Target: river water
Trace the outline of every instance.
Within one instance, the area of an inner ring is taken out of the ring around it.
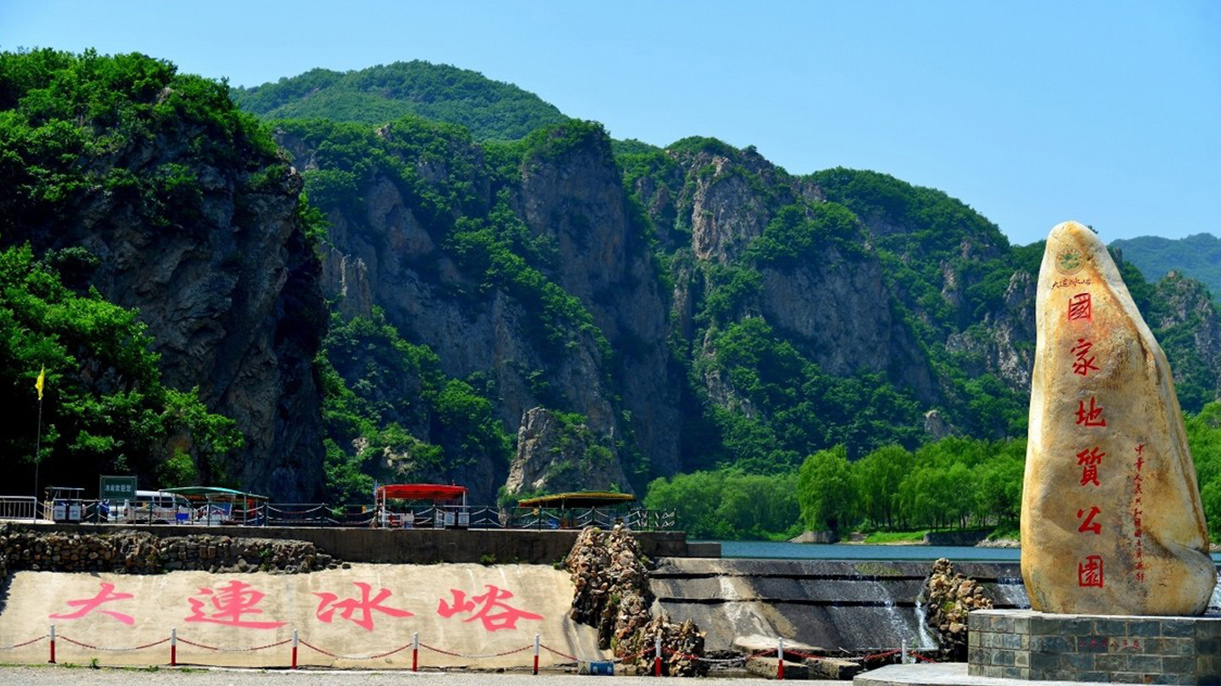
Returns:
[[[1020,561],[1020,549],[955,546],[842,544],[812,544],[764,541],[720,541],[722,558],[768,559],[855,560],[893,560],[932,561],[943,557],[955,562],[1011,562],[1016,563]],[[1221,553],[1212,553],[1213,562],[1221,562]]]
[[[722,558],[841,560],[895,560],[932,561],[943,557],[955,562],[979,561],[1000,562],[1019,562],[1020,550],[1016,548],[990,548],[959,546],[899,545],[841,544],[814,544],[762,541],[720,541]]]

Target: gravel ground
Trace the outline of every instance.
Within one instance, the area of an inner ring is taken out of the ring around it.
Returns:
[[[538,677],[528,673],[450,672],[412,672],[404,670],[383,671],[311,670],[246,670],[203,668],[124,669],[53,666],[30,666],[0,667],[0,678],[5,686],[59,686],[63,685],[102,686],[388,686],[418,680],[421,686],[575,686],[592,686],[589,676],[566,673],[542,673]],[[651,677],[615,676],[615,686],[657,686],[658,681]],[[717,685],[750,684],[758,685],[760,679],[746,676],[716,678]]]

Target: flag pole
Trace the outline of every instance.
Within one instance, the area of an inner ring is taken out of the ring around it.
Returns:
[[[43,396],[45,381],[45,366],[43,366],[37,379],[35,385],[38,398],[38,414],[36,440],[36,446],[34,456],[35,469],[34,482],[34,496],[35,500],[34,509],[34,519],[38,520],[38,504],[39,500],[38,495],[39,468],[41,458],[40,451],[41,427],[41,422],[43,403]]]
[[[34,455],[35,468],[34,489],[35,504],[34,511],[34,518],[38,519],[38,481],[40,461],[41,415],[42,417],[42,399],[40,398],[38,404],[38,416],[36,440],[36,447]]]

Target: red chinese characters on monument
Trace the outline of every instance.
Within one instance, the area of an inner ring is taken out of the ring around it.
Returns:
[[[1068,304],[1067,315],[1068,321],[1076,321],[1083,320],[1088,321],[1092,320],[1092,311],[1091,296],[1089,292],[1072,295]]]
[[[1134,568],[1137,581],[1143,583],[1145,579],[1145,567],[1143,559],[1143,524],[1142,520],[1143,514],[1142,504],[1143,500],[1142,473],[1144,463],[1143,452],[1146,444],[1138,444],[1135,450],[1137,455],[1136,463],[1136,472],[1133,478],[1133,534],[1135,541],[1135,563]]]
[[[1102,453],[1097,446],[1095,448],[1083,450],[1077,453],[1078,465],[1082,467],[1082,474],[1080,482],[1081,486],[1092,484],[1094,486],[1099,486],[1098,475],[1098,467],[1106,453]]]
[[[66,601],[67,605],[80,608],[75,612],[70,614],[50,614],[49,618],[69,620],[81,618],[95,610],[103,614],[108,615],[121,622],[130,626],[134,625],[134,617],[114,611],[96,609],[104,603],[132,599],[134,595],[129,593],[114,592],[114,584],[100,582],[100,591],[93,598]]]
[[[316,617],[326,623],[331,623],[336,609],[341,611],[341,617],[369,631],[373,630],[374,625],[372,613],[376,611],[389,616],[402,618],[414,616],[411,612],[381,605],[392,594],[390,590],[382,587],[374,598],[370,598],[371,586],[367,583],[353,582],[361,591],[360,598],[351,598],[339,600],[337,595],[329,592],[314,592],[321,600],[316,611]]]
[[[1084,520],[1077,530],[1080,532],[1090,532],[1096,535],[1101,534],[1101,524],[1093,521],[1096,516],[1101,512],[1100,508],[1096,506],[1091,506],[1090,510],[1078,509],[1077,514],[1078,519],[1084,518]]]
[[[464,622],[480,620],[487,631],[492,632],[504,629],[516,629],[518,619],[541,620],[543,616],[514,608],[503,602],[513,597],[512,593],[492,585],[486,585],[487,592],[467,599],[465,592],[455,589],[450,589],[453,602],[448,604],[444,599],[440,600],[437,614],[445,618],[461,613],[472,613]]]
[[[286,622],[262,621],[252,621],[243,619],[243,615],[252,614],[261,614],[262,610],[256,607],[266,595],[253,589],[250,584],[234,580],[216,590],[202,587],[195,596],[206,596],[206,602],[192,597],[188,599],[193,613],[183,621],[212,623],[241,628],[271,629],[283,626]],[[206,614],[205,610],[207,605],[211,606],[212,614]]]
[[[1089,356],[1093,343],[1083,338],[1079,338],[1075,346],[1070,351],[1074,356],[1073,369],[1073,373],[1082,376],[1088,376],[1091,371],[1098,371],[1099,367],[1095,364],[1096,356]]]
[[[1076,453],[1077,465],[1082,469],[1079,484],[1082,488],[1100,486],[1099,469],[1106,454],[1099,446],[1085,448]],[[1096,355],[1092,355],[1093,341],[1081,336],[1069,350],[1073,358],[1072,373],[1077,376],[1086,377],[1100,370]],[[1101,555],[1086,555],[1078,564],[1078,587],[1104,587],[1104,561]],[[1081,427],[1105,427],[1104,408],[1098,404],[1096,397],[1091,395],[1087,404],[1085,400],[1079,400],[1075,418],[1075,425]],[[1068,321],[1092,322],[1092,300],[1089,292],[1074,294],[1069,300],[1067,310]],[[1094,520],[1102,513],[1098,505],[1076,510],[1077,518],[1080,522],[1077,531],[1086,534],[1101,535],[1102,523]]]
[[[1096,587],[1100,588],[1104,587],[1104,567],[1103,558],[1098,555],[1088,555],[1078,566],[1078,579],[1080,587]]]
[[[1087,410],[1084,400],[1079,401],[1079,407],[1076,413],[1076,424],[1088,427],[1106,427],[1106,420],[1102,416],[1104,408],[1096,404],[1096,398],[1092,395],[1089,400],[1089,406]]]

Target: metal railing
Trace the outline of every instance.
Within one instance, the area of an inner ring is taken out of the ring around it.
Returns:
[[[38,511],[38,502],[34,496],[0,496],[0,519],[31,520],[37,519]]]
[[[248,508],[238,503],[211,503],[189,507],[172,508],[112,506],[105,501],[40,502],[31,496],[0,496],[0,519],[30,520],[40,519],[87,524],[171,524],[205,526],[250,526],[361,527],[430,529],[438,528],[503,529],[577,529],[592,526],[608,529],[618,525],[637,531],[674,530],[676,522],[674,511],[639,508],[510,508],[447,506],[379,509],[364,505],[333,507],[324,503],[261,503]]]

